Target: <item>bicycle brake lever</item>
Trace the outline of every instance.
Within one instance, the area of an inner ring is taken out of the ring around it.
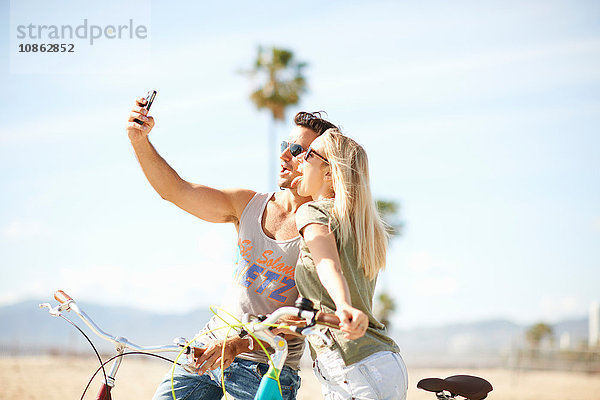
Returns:
[[[302,334],[306,336],[311,335],[315,335],[322,339],[326,344],[329,347],[332,343],[331,339],[324,334],[324,333],[319,330],[312,327],[307,327],[302,330]]]
[[[62,311],[66,311],[65,310],[69,311],[70,309],[69,305],[68,303],[62,304],[57,305],[56,307],[52,307],[50,303],[41,303],[43,304],[39,304],[39,308],[47,308],[50,315],[57,317],[62,315]]]
[[[182,348],[185,348],[184,353],[186,355],[190,354],[193,348],[187,339],[183,337],[178,337],[173,339],[173,343],[178,346]]]

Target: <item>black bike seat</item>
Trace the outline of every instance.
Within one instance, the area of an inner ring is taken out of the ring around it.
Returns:
[[[432,392],[441,392],[445,390],[455,395],[459,395],[469,400],[481,400],[486,398],[488,393],[493,390],[492,386],[487,380],[475,376],[465,375],[455,375],[445,379],[433,378],[429,378],[423,379],[418,382],[417,387]]]

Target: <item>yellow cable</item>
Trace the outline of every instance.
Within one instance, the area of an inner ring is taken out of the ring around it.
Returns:
[[[220,327],[200,332],[191,340],[186,343],[186,344],[178,354],[173,364],[173,367],[171,373],[171,391],[174,400],[177,400],[174,388],[174,372],[178,360],[181,356],[191,344],[200,337],[218,330],[228,328],[229,329],[223,343],[221,358],[221,385],[227,400],[224,379],[224,360],[223,358],[227,339],[231,330],[235,328],[244,328],[252,324],[273,327],[277,327],[286,329],[290,329],[291,326],[280,324],[247,323],[243,323],[226,310],[220,307],[210,306],[210,308],[214,315],[223,321],[227,325]],[[255,340],[259,345],[267,357],[272,366],[274,364],[269,353],[261,341],[257,338],[253,332],[248,332]],[[238,322],[238,324],[231,324],[218,314],[214,309],[222,311],[230,316]],[[278,385],[281,393],[281,385],[279,379],[277,379]]]

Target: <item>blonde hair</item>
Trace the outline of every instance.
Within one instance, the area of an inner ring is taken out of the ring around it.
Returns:
[[[362,267],[367,278],[373,280],[385,266],[388,237],[384,222],[381,218],[371,193],[369,180],[368,161],[364,148],[350,138],[341,134],[337,129],[330,128],[321,137],[323,145],[324,156],[328,159],[331,171],[333,189],[335,194],[333,210],[333,214],[339,225],[339,240],[341,245],[346,244],[348,239],[351,235],[355,237],[357,263]]]

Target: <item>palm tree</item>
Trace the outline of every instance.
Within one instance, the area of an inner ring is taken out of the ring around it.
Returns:
[[[377,208],[380,214],[387,225],[387,231],[390,237],[390,240],[400,236],[403,227],[403,223],[398,219],[399,204],[395,201],[377,200],[376,202]]]
[[[381,216],[386,223],[387,231],[389,235],[390,241],[400,236],[403,225],[398,216],[399,207],[398,202],[382,200],[376,200],[377,207]],[[392,295],[385,289],[383,289],[376,298],[374,310],[376,318],[381,322],[389,329],[391,323],[390,318],[393,313],[396,309],[396,304]]]
[[[246,72],[253,78],[259,77],[258,87],[250,95],[250,99],[259,110],[267,108],[272,114],[272,122],[269,135],[268,151],[269,156],[269,183],[275,176],[275,145],[276,135],[275,130],[277,122],[285,121],[285,111],[288,106],[298,104],[301,95],[306,92],[307,86],[303,71],[307,64],[296,60],[292,51],[276,47],[266,48],[259,46],[252,70]]]
[[[527,342],[530,344],[533,349],[538,349],[540,344],[544,338],[548,337],[551,341],[553,337],[553,330],[551,326],[545,323],[541,322],[533,325],[527,330],[525,334]]]
[[[396,309],[396,303],[393,297],[389,293],[385,288],[384,290],[379,293],[375,300],[375,304],[374,311],[375,317],[389,330],[391,323],[390,318],[393,313]]]

